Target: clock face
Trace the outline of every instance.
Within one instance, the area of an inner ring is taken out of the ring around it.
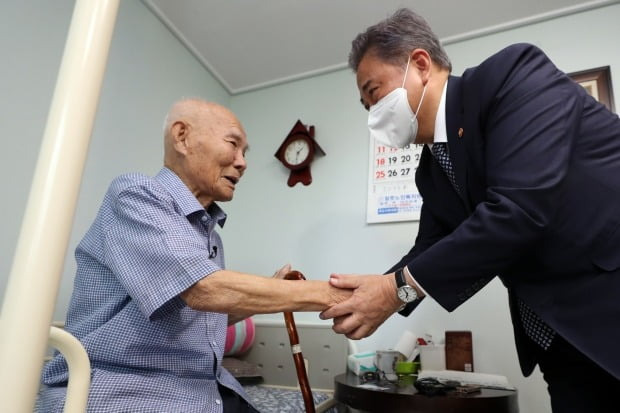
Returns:
[[[310,145],[307,139],[302,138],[298,138],[291,141],[286,147],[284,151],[284,159],[288,164],[292,166],[296,166],[301,164],[306,161],[310,154]]]

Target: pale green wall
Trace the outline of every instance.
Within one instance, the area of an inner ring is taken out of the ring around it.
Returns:
[[[171,103],[182,96],[201,96],[229,105],[230,97],[220,85],[140,1],[121,1],[100,102],[82,184],[59,297],[55,319],[64,319],[67,304],[71,293],[74,269],[73,250],[93,219],[111,179],[118,174],[129,171],[156,172],[162,164],[162,135],[163,119]],[[2,202],[0,208],[0,293],[3,298],[24,210],[70,21],[74,2],[69,0],[30,0],[26,2],[9,0],[0,5],[0,47],[3,57],[0,67],[0,116],[3,134],[0,156],[0,174],[3,178]]]

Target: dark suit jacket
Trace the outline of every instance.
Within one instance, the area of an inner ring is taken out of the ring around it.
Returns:
[[[520,44],[508,47],[459,77],[449,77],[446,101],[446,118],[449,150],[462,195],[458,195],[426,146],[423,151],[416,175],[416,183],[424,201],[415,246],[393,269],[407,265],[413,275],[433,299],[449,311],[454,310],[497,275],[509,290],[513,322],[521,367],[527,377],[537,363],[529,341],[525,341],[514,298],[520,298],[557,332],[581,351],[620,379],[620,159],[620,119],[585,93],[584,89],[558,70],[542,51],[531,45]],[[411,306],[402,312],[406,316],[415,306]],[[459,128],[463,129],[462,137],[457,136]]]

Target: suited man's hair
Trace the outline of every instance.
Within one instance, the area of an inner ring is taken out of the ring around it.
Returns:
[[[349,57],[349,67],[356,73],[361,60],[367,53],[371,52],[385,62],[397,65],[406,65],[409,53],[418,48],[426,50],[433,61],[441,67],[451,71],[452,67],[450,60],[437,37],[423,17],[406,8],[401,8],[388,18],[368,28],[357,36],[352,42],[352,47]]]

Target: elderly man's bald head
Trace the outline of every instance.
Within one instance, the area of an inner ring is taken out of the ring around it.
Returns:
[[[168,153],[171,136],[171,129],[175,122],[182,121],[188,121],[193,123],[206,125],[210,122],[217,122],[218,116],[223,116],[227,115],[236,119],[236,116],[228,109],[216,103],[196,98],[186,98],[176,102],[171,106],[165,120],[164,125],[165,152]]]
[[[245,152],[248,146],[245,131],[236,116],[228,109],[218,104],[198,99],[184,99],[173,104],[166,118],[164,126],[164,164],[178,175],[204,206],[214,201],[231,200],[236,183],[246,169]]]

